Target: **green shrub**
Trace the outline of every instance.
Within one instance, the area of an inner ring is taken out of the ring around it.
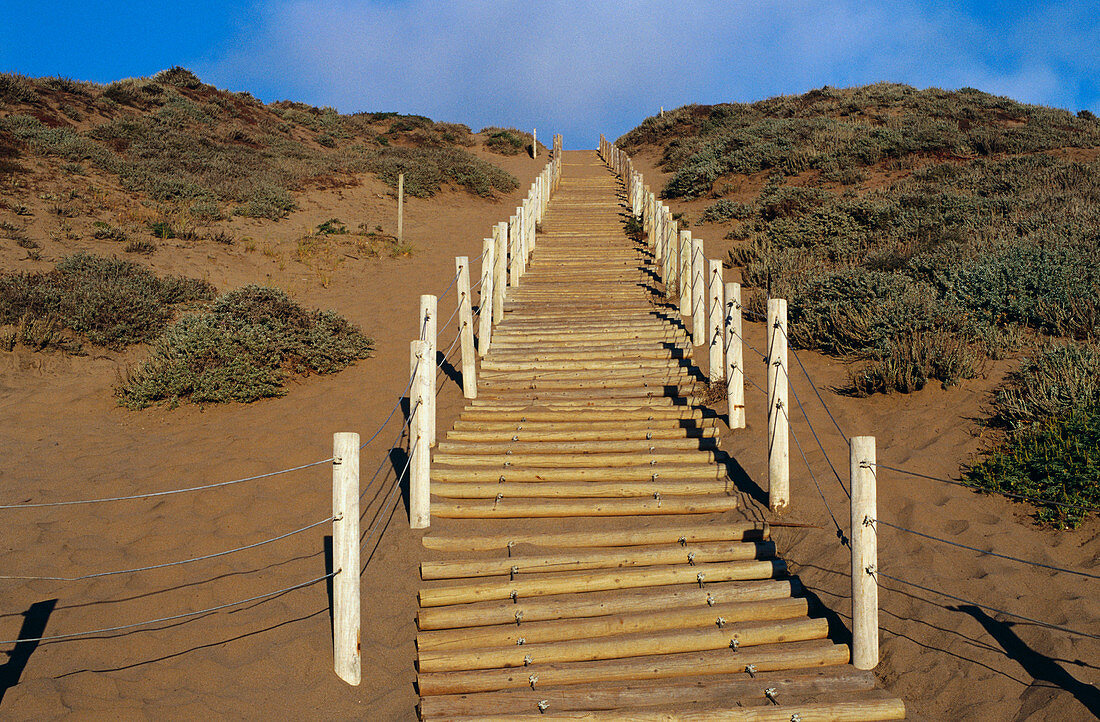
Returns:
[[[146,255],[151,254],[157,249],[156,243],[142,239],[138,239],[130,242],[123,248],[126,253],[134,253]]]
[[[292,196],[286,190],[276,187],[268,186],[259,188],[252,192],[245,203],[236,209],[236,213],[243,216],[276,220],[281,219],[298,207]]]
[[[102,240],[110,240],[120,242],[128,241],[128,236],[124,230],[102,221],[97,221],[93,223],[93,237]]]
[[[153,80],[158,83],[165,85],[170,85],[187,89],[198,89],[202,87],[202,84],[198,77],[191,71],[179,66],[178,65],[158,73],[154,76]]]
[[[486,127],[481,132],[486,136],[485,147],[491,151],[505,155],[516,155],[522,152],[528,143],[528,136],[521,131],[509,128]]]
[[[333,373],[371,354],[372,342],[343,318],[331,312],[304,310],[280,290],[250,285],[220,296],[206,313],[186,315],[170,327],[156,343],[151,358],[135,371],[118,391],[121,405],[140,409],[156,402],[188,399],[194,403],[239,401],[244,402],[286,394],[284,387],[288,374]]]
[[[851,390],[859,396],[896,391],[909,393],[920,390],[932,379],[940,380],[944,387],[954,385],[963,379],[972,378],[980,372],[983,358],[964,341],[956,336],[935,331],[909,331],[887,340],[884,349],[874,351],[869,362],[849,375]]]
[[[1061,527],[1076,528],[1091,512],[1074,505],[1100,506],[1100,407],[1094,405],[1042,421],[1035,426],[1009,435],[1004,444],[985,455],[983,459],[966,468],[963,475],[966,482],[985,491],[1022,495],[1036,507],[1035,515],[1042,522]],[[1046,499],[1061,503],[1047,503]]]
[[[379,150],[364,160],[365,169],[376,174],[380,180],[396,189],[399,174],[404,173],[404,190],[409,195],[417,197],[429,197],[440,191],[444,183],[454,184],[480,196],[492,196],[494,191],[509,192],[518,187],[518,181],[508,173],[465,151],[451,148],[415,148],[392,147]]]
[[[707,207],[700,216],[699,223],[718,223],[727,221],[732,219],[745,220],[755,215],[755,209],[753,205],[734,201],[726,199],[722,199]]]
[[[14,324],[25,318],[43,322],[53,319],[63,327],[83,336],[93,344],[115,348],[146,341],[161,332],[173,315],[173,305],[213,297],[213,287],[205,281],[175,276],[160,278],[150,271],[131,262],[84,253],[79,253],[60,260],[53,271],[45,273],[22,273],[0,276],[0,324]]]

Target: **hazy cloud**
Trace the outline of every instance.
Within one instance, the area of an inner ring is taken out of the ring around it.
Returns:
[[[658,110],[693,102],[745,101],[827,85],[842,86],[885,80],[952,88],[970,86],[1026,101],[1100,111],[1100,89],[1090,78],[1100,59],[1096,12],[1084,4],[1061,3],[986,15],[980,6],[892,1],[871,4],[850,0],[743,2],[636,0],[604,5],[577,2],[392,0],[385,2],[297,0],[264,4],[259,23],[227,53],[198,69],[209,82],[255,92],[266,100],[288,97],[345,111],[396,110],[481,126],[497,123],[566,134],[567,147],[593,147],[598,131],[615,137]]]

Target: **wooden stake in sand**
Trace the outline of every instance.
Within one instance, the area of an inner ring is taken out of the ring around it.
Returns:
[[[698,346],[706,342],[706,280],[705,261],[702,240],[693,237],[692,242],[692,312],[693,317],[692,332],[693,344]]]
[[[348,684],[358,686],[361,681],[360,627],[361,623],[359,555],[359,450],[360,438],[357,433],[337,432],[333,438],[333,568],[336,572],[333,578],[333,624],[334,668],[337,675]]]
[[[397,213],[398,217],[397,224],[397,239],[399,246],[403,241],[403,214],[404,182],[404,173],[399,173],[398,184]]]
[[[516,268],[514,275],[514,282],[517,286],[520,279],[526,274],[527,254],[527,242],[523,226],[523,206],[518,206],[515,214],[510,222],[512,230],[513,240],[513,252],[517,257],[512,260]]]
[[[503,320],[507,281],[506,273],[507,251],[507,224],[497,224],[492,227],[492,236],[494,243],[493,286],[493,310],[492,317],[494,325]]]
[[[852,663],[857,669],[870,670],[877,666],[879,658],[878,593],[876,576],[877,570],[877,547],[876,530],[873,524],[877,516],[876,467],[876,441],[874,436],[855,436],[850,439],[851,523],[851,573],[853,629]]]
[[[426,528],[430,525],[430,468],[428,436],[426,418],[428,410],[427,397],[429,393],[428,377],[433,375],[434,366],[427,359],[427,343],[422,340],[413,340],[410,345],[410,363],[412,378],[409,394],[409,410],[410,414],[409,433],[410,527],[415,529]]]
[[[725,326],[725,358],[728,408],[728,422],[731,429],[746,427],[744,396],[744,380],[742,334],[742,321],[741,288],[740,283],[725,283],[725,305],[726,309]]]
[[[789,507],[789,471],[787,343],[787,302],[783,299],[768,299],[767,307],[768,361],[767,390],[768,394],[768,410],[769,502],[772,512],[781,513]]]
[[[725,379],[724,346],[724,306],[723,267],[721,261],[711,260],[709,264],[709,311],[708,318],[710,329],[709,342],[709,379],[713,382]]]
[[[477,397],[477,386],[473,328],[472,307],[468,257],[456,257],[456,269],[458,273],[457,286],[459,297],[460,348],[462,372],[462,382],[464,398],[473,399]]]
[[[479,319],[478,352],[483,358],[488,351],[491,341],[491,336],[493,309],[493,281],[495,262],[495,241],[491,238],[484,238],[483,243],[481,285],[479,303]]]
[[[532,138],[532,159],[537,158],[537,129],[533,127]]]
[[[427,342],[426,358],[429,364],[434,367],[437,355],[438,333],[438,298],[433,295],[421,295],[420,300],[420,311],[421,339]],[[436,374],[432,372],[429,376],[429,387],[426,408],[427,424],[429,445],[434,446],[436,442]]]
[[[690,316],[692,312],[691,306],[692,288],[691,277],[692,273],[691,266],[691,255],[692,251],[691,234],[690,230],[680,230],[679,235],[679,290],[680,312],[681,316]]]

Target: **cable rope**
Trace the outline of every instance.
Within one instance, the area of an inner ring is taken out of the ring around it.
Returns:
[[[329,517],[290,532],[255,543],[223,551],[188,559],[142,567],[120,570],[94,573],[72,577],[31,576],[27,575],[0,575],[0,579],[20,580],[55,581],[71,582],[137,572],[141,572],[182,565],[194,562],[212,559],[263,546],[292,536],[334,520],[336,517]]]
[[[47,642],[119,631],[202,615],[276,596],[315,584],[339,574],[342,570],[337,570],[323,576],[288,587],[249,598],[200,610],[149,620],[119,626],[66,634],[9,640],[0,640],[0,645]]]
[[[986,550],[970,546],[906,528],[880,519],[874,519],[874,523],[881,524],[900,531],[949,545],[965,549],[985,555],[992,556],[1050,570],[1072,574],[1095,579],[1100,579],[1100,575],[1082,571],[1065,568]]]
[[[989,490],[956,481],[928,475],[921,473],[890,466],[880,463],[874,464],[879,468],[916,477],[948,484],[964,488],[974,492],[995,493],[1010,497],[1028,501],[1033,503],[1053,505],[1070,508],[1076,508],[1091,511],[1100,511],[1100,507],[1086,504],[1056,501],[1045,497],[1039,497],[999,490]]]
[[[997,608],[981,604],[938,590],[933,589],[874,570],[868,572],[875,577],[880,577],[916,588],[926,592],[943,596],[968,605],[1019,619],[1036,625],[1093,639],[1100,639],[1100,635],[1085,632],[1035,619]]]
[[[788,335],[785,329],[781,326],[777,326],[783,333],[788,342],[788,347],[794,357],[799,365],[818,398],[823,408],[846,443],[849,443],[849,438],[841,428],[828,406],[819,392],[816,385],[798,356],[791,343]]]
[[[152,498],[223,487],[260,479],[272,477],[305,469],[331,462],[333,457],[328,458],[281,470],[228,481],[170,490],[123,496],[92,499],[4,505],[0,505],[0,510],[12,509],[54,507],[119,501]]]

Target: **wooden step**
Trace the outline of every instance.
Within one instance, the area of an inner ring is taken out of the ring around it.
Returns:
[[[774,557],[775,545],[770,542],[716,542],[603,548],[546,555],[521,555],[492,559],[471,559],[425,562],[421,563],[421,575],[424,580],[522,574],[538,571],[574,571],[584,569],[633,567],[682,563],[692,564],[751,559],[765,559]]]
[[[757,673],[848,664],[849,656],[848,645],[835,644],[825,639],[745,648],[734,651],[728,647],[720,650],[574,663],[536,663],[520,668],[419,673],[417,683],[422,695],[470,693],[549,686],[614,681],[665,679],[703,674],[749,676],[745,671],[751,664]]]

